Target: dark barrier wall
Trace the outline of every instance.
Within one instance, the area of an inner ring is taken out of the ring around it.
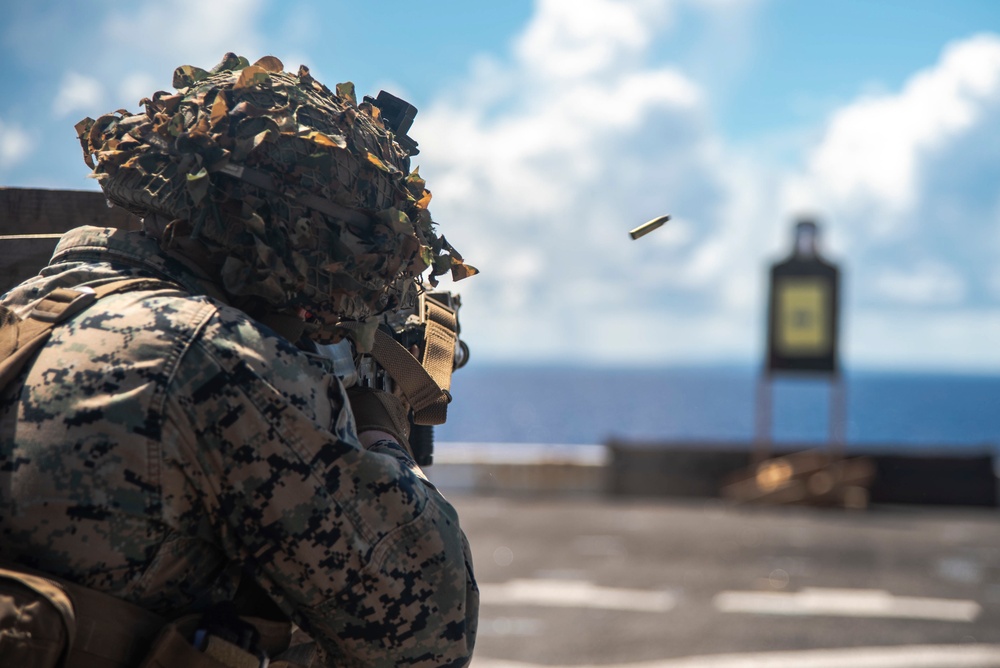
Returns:
[[[47,264],[53,253],[58,237],[54,235],[18,236],[0,235],[0,294],[3,294],[27,278],[37,275],[38,271]]]
[[[871,502],[876,503],[903,503],[941,505],[997,505],[997,478],[994,470],[993,459],[989,454],[971,454],[967,456],[897,455],[875,455],[876,471],[875,483],[871,489]]]
[[[0,235],[61,234],[70,229],[84,225],[105,226],[139,230],[139,222],[137,218],[120,207],[108,207],[104,194],[96,191],[80,191],[7,188],[0,187]]]
[[[656,497],[719,497],[721,487],[732,476],[749,469],[752,458],[752,445],[748,443],[681,443],[630,442],[613,440],[608,443],[611,459],[607,474],[606,489],[610,495]],[[876,474],[869,491],[872,503],[985,506],[997,506],[997,483],[992,454],[982,451],[964,451],[940,447],[933,452],[907,453],[872,447],[863,454],[876,462]],[[775,455],[805,450],[809,447],[783,446]]]
[[[35,275],[50,259],[59,235],[70,229],[85,225],[139,230],[140,221],[120,207],[109,208],[101,192],[7,188],[0,188],[0,295],[22,281]]]

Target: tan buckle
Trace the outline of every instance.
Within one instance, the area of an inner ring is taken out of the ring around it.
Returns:
[[[59,288],[50,293],[36,305],[28,316],[39,321],[57,323],[81,311],[93,303],[97,298],[95,291],[87,286],[73,289]]]

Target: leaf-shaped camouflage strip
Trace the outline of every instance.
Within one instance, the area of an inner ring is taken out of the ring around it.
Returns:
[[[263,303],[268,310],[310,313],[309,334],[319,341],[338,338],[337,322],[345,319],[360,320],[413,303],[427,269],[432,285],[445,272],[458,279],[476,273],[437,232],[428,208],[431,196],[417,170],[410,171],[409,157],[382,122],[378,109],[366,101],[358,105],[353,83],[338,84],[333,91],[314,79],[305,65],[290,74],[276,57],[266,56],[254,62],[229,52],[211,71],[187,65],[175,69],[175,93],[160,91],[141,101],[145,111],[135,114],[123,110],[79,123],[76,128],[87,162],[111,202],[142,216],[152,215],[188,223],[170,226],[171,234],[161,238],[161,245],[183,249],[193,241],[205,246],[226,290],[236,299]]]
[[[249,61],[245,58],[239,56],[231,52],[227,52],[223,57],[219,64],[212,68],[211,73],[216,74],[225,71],[236,71],[245,67],[249,66]]]
[[[336,85],[336,95],[353,106],[357,106],[355,87],[352,82],[344,82]]]
[[[280,72],[284,70],[283,63],[277,58],[273,56],[264,56],[254,63],[254,65],[263,69],[268,72]]]
[[[176,68],[173,77],[173,86],[178,89],[185,88],[198,81],[205,79],[210,74],[203,69],[187,65]]]
[[[271,80],[267,70],[256,65],[252,65],[241,70],[233,87],[234,92],[249,88],[262,87],[270,87]]]

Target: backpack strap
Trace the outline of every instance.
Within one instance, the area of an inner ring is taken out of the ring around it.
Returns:
[[[0,570],[0,664],[14,666],[73,668],[134,668],[147,652],[153,640],[167,622],[160,616],[111,595],[18,565],[3,564],[8,567]]]
[[[76,618],[76,632],[67,657],[66,668],[134,668],[146,654],[157,635],[168,622],[162,617],[141,607],[100,591],[49,576],[60,584],[72,600]]]
[[[159,279],[141,278],[132,278],[110,282],[97,287],[57,288],[40,300],[24,319],[7,307],[0,304],[0,389],[14,381],[23,369],[48,339],[55,326],[82,311],[99,299],[111,294],[132,290],[155,289],[179,289],[176,284]]]
[[[64,667],[76,633],[76,618],[72,601],[63,588],[49,579],[18,571],[0,568],[0,664],[33,668]]]

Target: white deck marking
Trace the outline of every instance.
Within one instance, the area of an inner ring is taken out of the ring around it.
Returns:
[[[529,605],[583,608],[593,608],[647,612],[665,612],[675,608],[677,601],[675,595],[669,592],[602,587],[586,581],[546,579],[517,579],[501,584],[481,584],[480,588],[483,605]]]
[[[589,664],[574,664],[573,668],[997,668],[1000,664],[1000,645],[908,645],[908,646],[745,653],[690,657],[631,663]],[[473,658],[470,668],[571,668],[556,666],[499,660],[481,656]]]
[[[716,608],[722,612],[735,612],[782,615],[801,615],[894,618],[963,622],[972,622],[979,616],[982,607],[974,601],[964,600],[895,596],[883,590],[806,588],[798,592],[775,592],[725,591],[716,595],[713,602]]]
[[[540,619],[520,617],[496,617],[492,618],[481,616],[479,620],[478,637],[505,636],[540,636],[546,624]]]

